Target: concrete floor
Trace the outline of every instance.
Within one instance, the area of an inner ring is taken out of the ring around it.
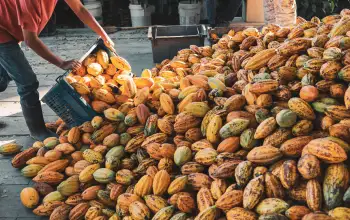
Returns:
[[[27,209],[21,205],[19,195],[22,189],[31,185],[30,179],[22,177],[19,170],[14,169],[11,165],[11,157],[5,157],[0,155],[0,220],[31,219],[41,219],[33,214],[30,209]],[[8,141],[15,140],[26,148],[30,146],[33,142],[29,135],[20,107],[19,98],[16,92],[16,87],[12,81],[8,89],[4,92],[0,94],[0,145]],[[147,29],[141,29],[139,30],[133,30],[117,32],[109,35],[116,44],[116,49],[118,53],[129,61],[135,74],[139,75],[144,68],[150,68],[154,66],[152,59],[151,45],[147,37]],[[85,29],[79,30],[78,29],[59,31],[57,35],[52,37],[43,38],[44,43],[56,54],[65,59],[78,59],[84,55],[93,44],[97,38],[95,34]],[[40,85],[39,91],[41,98],[54,84],[56,78],[65,72],[62,70],[48,63],[37,55],[27,47],[23,45],[23,49],[38,78]],[[44,116],[46,121],[55,121],[57,117],[54,112],[45,105],[43,105]]]

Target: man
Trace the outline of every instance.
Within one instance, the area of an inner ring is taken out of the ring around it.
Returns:
[[[214,27],[217,25],[216,22],[221,23],[225,23],[230,22],[237,16],[241,15],[240,9],[242,10],[241,5],[242,7],[242,2],[246,0],[206,0],[206,4],[208,17],[208,22],[210,26],[210,27]]]
[[[216,0],[206,0],[206,6],[207,10],[208,22],[210,26],[211,28],[212,26],[212,28],[216,26]]]
[[[56,135],[46,128],[39,99],[39,95],[37,91],[39,83],[36,76],[24,55],[19,45],[20,41],[24,41],[28,47],[29,47],[40,56],[49,62],[65,70],[79,68],[81,64],[77,61],[73,60],[64,60],[52,53],[46,45],[37,37],[44,28],[54,11],[57,0],[0,0],[0,92],[4,91],[7,87],[10,80],[14,80],[17,86],[17,91],[20,97],[20,101],[24,117],[32,137],[37,140],[43,140],[48,137]],[[79,0],[65,0],[65,1],[81,21],[88,26],[102,38],[107,47],[113,48],[114,44],[103,29],[82,4]]]
[[[245,0],[228,0],[228,2],[226,1],[222,6],[220,12],[222,9],[222,14],[221,19],[223,19],[225,21],[231,22],[235,17],[242,14],[240,11],[242,11],[242,5],[243,1],[247,1]]]

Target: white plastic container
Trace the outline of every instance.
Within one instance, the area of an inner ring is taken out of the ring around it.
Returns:
[[[95,18],[99,23],[100,24],[102,25],[103,23],[102,9],[102,5],[100,1],[90,2],[92,1],[88,2],[84,5],[87,10],[88,8],[88,10]]]
[[[129,7],[131,16],[132,26],[133,27],[147,26],[151,26],[151,15],[154,11],[154,6],[149,6],[145,8],[144,8],[140,5],[136,5],[130,4]]]
[[[192,4],[188,2],[180,2],[178,7],[179,11],[179,15],[180,25],[192,25],[199,24],[200,20],[201,5],[199,3],[195,4]]]

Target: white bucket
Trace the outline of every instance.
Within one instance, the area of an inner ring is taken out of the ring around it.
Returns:
[[[130,4],[129,7],[131,16],[132,26],[132,27],[149,26],[151,25],[151,15],[154,10],[154,8],[153,6],[149,6],[146,8],[144,8],[140,5],[134,5]]]
[[[200,20],[201,5],[199,3],[195,4],[192,4],[188,2],[180,2],[178,7],[179,11],[179,15],[180,25],[192,25],[199,24]]]
[[[95,2],[89,2],[84,5],[87,10],[88,8],[88,10],[95,19],[102,25],[103,23],[102,10],[102,6],[101,2],[97,1]]]

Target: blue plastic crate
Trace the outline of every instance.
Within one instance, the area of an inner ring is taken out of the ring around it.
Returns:
[[[67,125],[71,127],[80,125],[85,122],[91,120],[94,116],[99,115],[92,108],[74,89],[66,80],[66,75],[70,72],[68,71],[56,79],[56,83],[45,95],[41,100],[48,105]],[[99,49],[104,49],[108,51],[103,42],[100,38],[96,42],[89,50],[79,61],[83,61],[87,56]]]

